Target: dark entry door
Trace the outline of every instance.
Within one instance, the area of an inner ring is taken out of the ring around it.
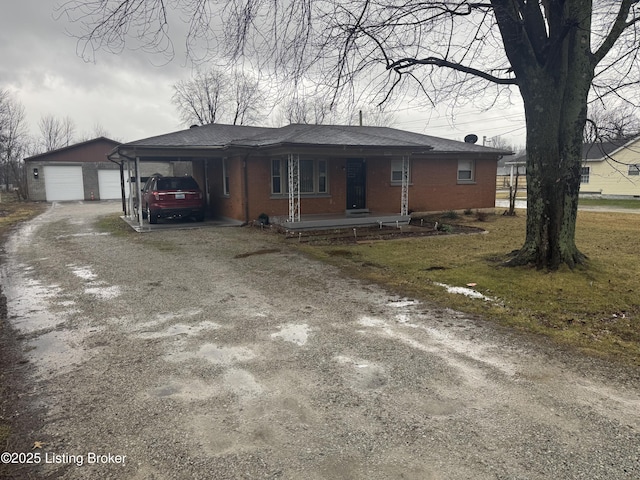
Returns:
[[[348,159],[346,163],[346,175],[347,189],[346,194],[347,202],[346,209],[362,209],[366,208],[366,162],[362,159]]]

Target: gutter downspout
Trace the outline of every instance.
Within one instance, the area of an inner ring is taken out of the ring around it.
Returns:
[[[247,153],[243,160],[243,196],[245,224],[249,222],[249,199],[248,184],[249,186],[248,178],[248,174],[247,161],[251,153]]]

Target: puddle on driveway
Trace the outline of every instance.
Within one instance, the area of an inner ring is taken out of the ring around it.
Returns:
[[[221,325],[209,321],[205,321],[194,325],[180,324],[172,325],[161,331],[144,331],[136,335],[140,338],[147,339],[160,338],[181,335],[196,335],[203,331],[219,329]]]
[[[271,334],[271,338],[280,338],[284,340],[301,346],[306,344],[308,339],[309,327],[307,324],[302,324],[298,325],[294,324],[291,324],[281,327],[280,332],[275,333]]]
[[[225,372],[223,379],[226,388],[242,398],[258,396],[263,390],[262,386],[256,381],[254,376],[249,372],[245,370],[235,368],[231,368]]]
[[[215,383],[210,384],[198,379],[180,379],[171,377],[163,384],[149,390],[146,395],[160,398],[167,397],[176,398],[184,400],[200,400],[212,397],[220,393],[220,389]]]
[[[90,266],[82,266],[78,267],[73,264],[68,265],[74,274],[79,277],[86,280],[94,280],[98,276],[92,271]]]
[[[180,352],[169,354],[165,357],[168,361],[179,362],[195,359],[196,360],[201,359],[209,361],[215,364],[228,365],[250,360],[255,358],[255,354],[249,349],[245,347],[222,347],[212,344],[205,344],[195,352]]]
[[[94,296],[99,299],[103,300],[107,300],[112,299],[117,297],[121,294],[121,290],[119,286],[111,286],[104,284],[101,282],[91,282],[90,285],[95,285],[85,288],[84,293]]]
[[[137,325],[136,330],[140,330],[144,331],[158,327],[162,324],[173,320],[182,319],[186,319],[200,314],[204,311],[200,308],[193,308],[191,309],[183,309],[176,312],[167,312],[159,313],[154,316],[154,319]]]
[[[82,341],[89,335],[97,331],[93,328],[91,331],[75,329],[73,331],[63,330],[55,330],[40,335],[27,342],[32,349],[26,352],[26,356],[38,369],[41,374],[46,373],[52,374],[67,370],[82,361],[85,353],[81,345]]]

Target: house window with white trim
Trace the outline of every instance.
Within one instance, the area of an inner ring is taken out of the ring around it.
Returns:
[[[581,175],[580,182],[582,184],[587,184],[589,183],[590,171],[590,167],[581,167],[580,174]]]
[[[639,176],[640,174],[640,164],[632,164],[628,166],[628,175],[631,176]]]
[[[457,177],[458,182],[464,183],[465,182],[475,182],[475,164],[474,160],[458,160]]]
[[[392,184],[402,184],[402,177],[403,159],[391,159],[391,177],[390,179]],[[410,163],[409,165],[408,178],[410,180]]]
[[[299,186],[301,194],[323,194],[328,193],[328,173],[326,160],[306,159],[299,159]],[[271,193],[275,195],[288,193],[289,189],[288,180],[288,160],[284,158],[279,159],[272,159],[271,170]]]
[[[272,192],[274,194],[281,194],[283,190],[282,189],[281,160],[272,160],[271,176]]]

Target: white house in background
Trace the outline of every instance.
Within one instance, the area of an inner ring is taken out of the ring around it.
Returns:
[[[600,142],[583,145],[583,163],[581,173],[581,182],[580,195],[599,195],[607,197],[640,197],[640,135],[631,139],[616,141]]]

